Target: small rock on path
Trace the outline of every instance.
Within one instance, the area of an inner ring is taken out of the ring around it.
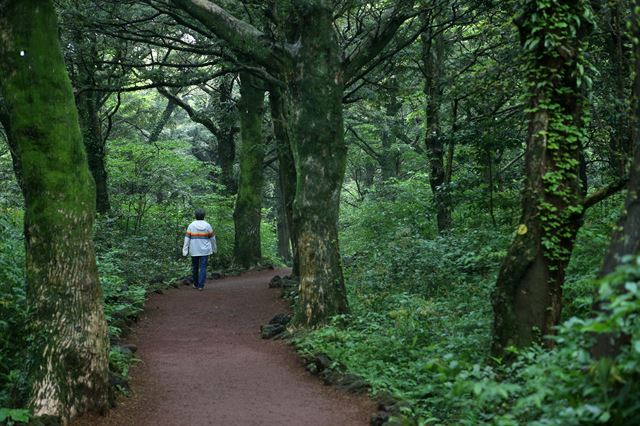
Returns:
[[[87,416],[76,421],[76,426],[152,426],[185,426],[216,425],[227,426],[338,426],[367,425],[375,406],[367,397],[346,394],[321,384],[319,380],[307,373],[291,347],[280,341],[266,341],[260,338],[260,325],[265,324],[276,314],[287,310],[286,305],[279,297],[278,291],[268,289],[269,280],[278,273],[285,274],[289,271],[261,271],[216,281],[208,281],[203,292],[184,287],[155,296],[147,303],[145,314],[129,340],[136,344],[141,363],[131,369],[133,397],[119,399],[118,406],[105,417]]]

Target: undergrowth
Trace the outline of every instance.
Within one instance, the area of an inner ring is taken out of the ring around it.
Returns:
[[[517,355],[517,362],[505,366],[489,355],[493,316],[491,297],[499,267],[515,228],[507,211],[496,211],[497,225],[481,223],[483,214],[469,205],[456,211],[455,222],[460,225],[442,236],[435,235],[432,218],[424,214],[431,200],[424,186],[415,181],[394,183],[394,198],[374,193],[353,209],[345,209],[342,219],[342,239],[346,265],[345,274],[351,309],[349,314],[336,317],[327,327],[295,334],[294,343],[305,357],[324,352],[339,366],[364,378],[374,395],[384,391],[403,401],[402,412],[408,424],[433,425],[522,425],[631,424],[638,414],[640,345],[638,341],[640,305],[637,288],[640,266],[632,264],[601,282],[595,282],[598,263],[608,244],[609,234],[617,216],[618,199],[589,213],[579,236],[567,279],[564,316],[566,320],[555,339],[557,344],[553,351],[532,348]],[[623,331],[633,336],[633,343],[614,361],[594,361],[587,350],[594,333],[612,330],[616,333]],[[605,314],[587,320],[598,286],[618,317],[618,323]],[[631,281],[627,293],[620,297],[612,289]]]

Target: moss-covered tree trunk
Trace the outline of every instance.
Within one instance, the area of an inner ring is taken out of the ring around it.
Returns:
[[[261,259],[261,239],[260,232],[262,201],[262,193],[264,177],[263,172],[263,163],[265,151],[262,129],[265,90],[261,87],[264,83],[247,73],[241,73],[240,78],[241,82],[240,86],[241,98],[239,104],[240,124],[242,143],[240,154],[240,173],[238,191],[234,212],[235,237],[234,252],[234,262],[246,268],[253,266],[259,263]]]
[[[501,356],[508,346],[522,347],[542,340],[560,320],[562,289],[566,267],[569,261],[577,231],[581,223],[582,211],[579,171],[581,144],[583,137],[583,109],[584,99],[580,87],[583,63],[583,39],[591,25],[587,4],[582,0],[529,1],[518,22],[527,60],[527,78],[530,98],[528,140],[525,162],[525,179],[522,214],[516,235],[501,266],[493,298],[494,320],[493,353]],[[536,19],[543,16],[547,19]]]
[[[445,163],[445,152],[444,139],[441,134],[440,113],[442,98],[442,84],[444,61],[444,41],[442,35],[437,35],[428,30],[421,35],[422,47],[422,58],[425,78],[424,91],[426,98],[425,108],[426,112],[425,140],[430,166],[429,180],[434,199],[438,231],[442,233],[450,228],[452,224],[450,201]]]
[[[58,28],[52,2],[39,0],[12,0],[0,3],[0,87],[7,106],[11,125],[10,132],[16,143],[16,153],[22,163],[25,204],[25,234],[27,257],[26,271],[33,338],[30,349],[31,406],[36,416],[51,416],[66,419],[87,411],[104,411],[107,406],[108,338],[91,235],[95,211],[95,189],[88,167],[71,86],[58,42]]]
[[[300,263],[300,293],[296,311],[296,321],[306,325],[314,325],[326,321],[331,315],[347,312],[347,302],[339,249],[337,225],[341,186],[344,178],[347,151],[344,140],[342,98],[344,89],[339,47],[333,25],[332,6],[326,1],[299,1],[297,7],[300,31],[300,38],[297,65],[290,84],[292,99],[292,149],[296,167],[297,180],[294,213]]]
[[[290,239],[292,252],[293,267],[292,274],[299,277],[299,256],[297,240],[297,229],[294,221],[293,206],[295,197],[296,185],[296,171],[291,146],[291,118],[290,105],[288,99],[281,89],[272,87],[269,92],[269,96],[274,134],[276,141],[276,147],[278,156],[279,170],[279,183],[281,194],[282,204],[286,225]]]

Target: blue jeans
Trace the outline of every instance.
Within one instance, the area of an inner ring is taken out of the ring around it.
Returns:
[[[203,288],[206,280],[206,273],[208,256],[192,256],[192,276],[194,285],[198,288]]]

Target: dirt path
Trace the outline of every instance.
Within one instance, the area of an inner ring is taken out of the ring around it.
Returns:
[[[185,286],[154,297],[147,303],[146,312],[129,340],[139,346],[138,355],[143,361],[132,370],[133,397],[121,399],[119,406],[103,418],[83,418],[76,425],[188,426],[210,425],[233,426],[257,425],[272,426],[333,426],[366,425],[375,407],[366,398],[349,395],[326,386],[306,372],[291,347],[280,341],[263,341],[258,334],[260,325],[266,323],[277,313],[286,311],[286,305],[279,299],[277,291],[268,289],[267,284],[273,275],[287,271],[268,271],[208,282],[203,292]]]

